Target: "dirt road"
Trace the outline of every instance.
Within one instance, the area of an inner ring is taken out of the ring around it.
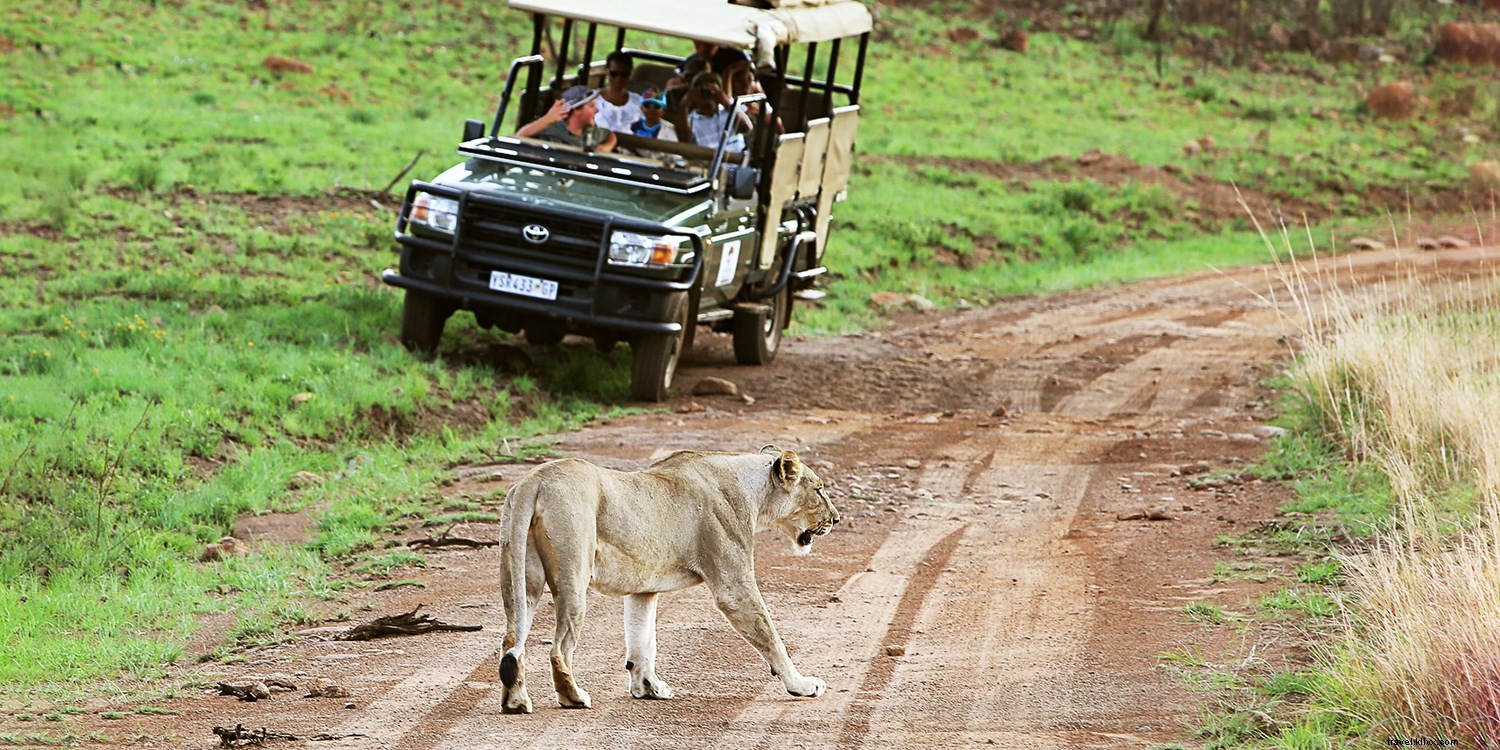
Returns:
[[[1273,301],[1287,299],[1275,271],[1256,267],[1020,301],[963,313],[911,315],[880,334],[824,339],[791,338],[771,368],[734,368],[727,338],[705,334],[678,378],[688,388],[707,375],[731,379],[755,399],[678,396],[670,414],[623,418],[562,437],[558,452],[632,469],[677,449],[755,450],[768,442],[796,450],[834,485],[846,522],[814,545],[813,557],[792,557],[787,541],[769,532],[757,539],[757,571],[771,611],[802,672],[826,679],[830,690],[820,699],[789,698],[754,651],[730,630],[701,587],[663,598],[658,669],[679,697],[666,703],[628,698],[619,601],[594,595],[575,665],[595,704],[591,711],[562,711],[554,701],[544,658],[551,631],[550,603],[538,615],[529,664],[534,716],[500,715],[496,655],[503,629],[494,549],[432,552],[423,588],[364,594],[377,615],[421,604],[447,622],[485,624],[483,632],[435,634],[360,644],[308,640],[254,653],[248,663],[197,669],[195,675],[282,671],[335,679],[352,697],[303,699],[293,692],[252,704],[204,694],[169,702],[176,717],[130,717],[105,727],[115,735],[167,735],[172,746],[212,747],[214,725],[365,735],[307,746],[413,750],[478,748],[914,748],[994,746],[1017,748],[1139,747],[1188,740],[1204,699],[1159,665],[1160,654],[1205,634],[1182,616],[1186,602],[1237,594],[1210,578],[1216,536],[1240,532],[1273,515],[1285,491],[1258,481],[1231,481],[1209,491],[1188,488],[1189,475],[1209,470],[1228,474],[1263,451],[1271,414],[1262,380],[1280,370],[1292,331]],[[1366,281],[1416,270],[1489,271],[1483,252],[1348,256],[1348,275]],[[526,467],[466,467],[449,493],[475,493],[514,482]],[[494,539],[497,528],[476,523],[454,533]]]

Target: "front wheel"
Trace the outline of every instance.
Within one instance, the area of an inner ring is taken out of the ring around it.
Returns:
[[[446,321],[453,311],[452,305],[446,301],[416,290],[407,290],[404,299],[401,323],[400,340],[408,350],[425,357],[430,357],[435,353]]]
[[[789,320],[791,302],[789,288],[785,288],[768,300],[769,309],[762,311],[736,311],[733,320],[733,345],[736,361],[743,365],[765,365],[773,361],[779,348],[783,330]]]
[[[630,392],[632,400],[658,402],[666,399],[683,349],[684,331],[667,334],[643,334],[632,345],[632,364]],[[673,295],[668,304],[668,320],[675,320],[687,326],[685,294]]]

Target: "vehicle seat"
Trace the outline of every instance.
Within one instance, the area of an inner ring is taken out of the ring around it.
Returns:
[[[661,90],[665,89],[667,81],[672,77],[674,70],[672,66],[660,63],[639,61],[634,65],[631,77],[627,85],[628,90],[638,93],[642,93],[651,88]]]

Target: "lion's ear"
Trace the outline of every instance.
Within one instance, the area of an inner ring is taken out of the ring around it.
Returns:
[[[773,474],[784,486],[793,483],[801,476],[801,466],[796,452],[783,450],[773,464]]]

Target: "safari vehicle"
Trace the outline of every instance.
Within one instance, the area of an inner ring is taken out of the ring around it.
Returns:
[[[405,290],[400,337],[410,350],[430,355],[437,348],[446,320],[459,309],[471,311],[480,325],[524,334],[532,344],[556,343],[567,333],[589,336],[605,351],[622,340],[632,347],[631,397],[649,402],[665,399],[682,352],[690,348],[697,325],[732,331],[735,357],[742,364],[765,365],[775,357],[795,299],[820,296],[812,287],[822,273],[832,205],[844,197],[860,113],[859,93],[871,27],[871,14],[858,0],[784,1],[752,6],[717,0],[510,0],[510,7],[533,14],[532,53],[512,62],[493,121],[468,120],[457,151],[465,160],[432,180],[411,183],[397,221],[400,268],[384,272],[384,282]],[[735,98],[736,113],[758,103],[762,118],[744,140],[743,153],[727,150],[729,127],[717,148],[616,134],[619,147],[650,156],[586,151],[570,145],[510,135],[547,112],[555,98],[572,85],[603,86],[606,54],[619,49],[633,58],[632,92],[664,87],[683,57],[625,46],[630,34],[709,42],[748,53],[764,91]],[[559,24],[561,42],[543,56]]]

